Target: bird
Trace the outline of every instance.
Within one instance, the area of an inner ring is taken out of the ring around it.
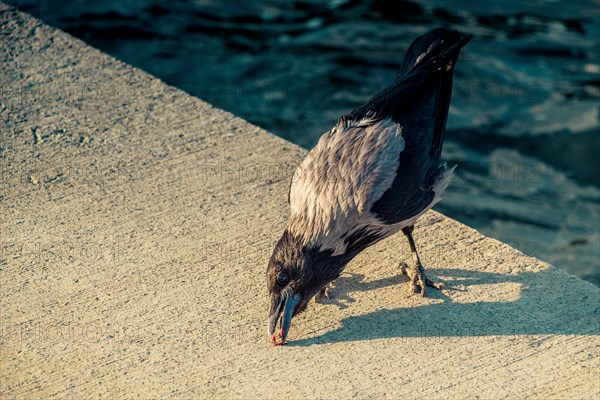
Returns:
[[[417,219],[436,204],[451,181],[455,166],[451,168],[440,161],[444,134],[452,92],[453,73],[460,51],[473,37],[454,30],[436,28],[415,39],[409,47],[393,82],[361,106],[341,117],[333,128],[323,134],[294,172],[288,192],[290,215],[287,226],[276,243],[268,263],[266,273],[269,302],[268,333],[273,345],[286,345],[292,319],[307,308],[310,300],[328,297],[330,284],[339,276],[350,261],[363,250],[402,230],[408,240],[413,260],[412,266],[401,261],[399,271],[408,276],[411,293],[426,297],[426,286],[441,290],[444,286],[427,278],[413,236],[414,226]]]

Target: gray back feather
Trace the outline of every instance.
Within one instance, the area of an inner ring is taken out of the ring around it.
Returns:
[[[396,175],[400,160],[400,154],[405,146],[401,127],[389,118],[378,120],[367,118],[357,121],[341,121],[329,132],[325,133],[296,170],[290,188],[291,217],[288,229],[295,235],[302,238],[304,244],[318,247],[322,249],[333,249],[335,254],[341,254],[345,249],[343,238],[362,228],[372,229],[377,227],[385,229],[384,224],[376,219],[369,211],[373,205],[391,185]]]

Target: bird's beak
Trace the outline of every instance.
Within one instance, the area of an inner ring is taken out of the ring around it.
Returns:
[[[280,295],[275,294],[271,294],[271,298],[269,322],[268,324],[271,340],[274,345],[283,345],[288,334],[294,312],[300,302],[301,298],[300,294],[290,292],[292,291],[288,289],[283,291]],[[275,333],[279,320],[280,322],[279,338]]]

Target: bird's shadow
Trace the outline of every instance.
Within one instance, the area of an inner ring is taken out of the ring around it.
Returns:
[[[583,334],[600,335],[600,308],[597,303],[599,296],[586,285],[574,284],[573,277],[566,277],[564,273],[553,268],[536,272],[523,272],[516,274],[504,274],[460,269],[428,270],[429,276],[451,287],[442,291],[430,289],[427,293],[431,298],[441,300],[433,304],[424,298],[423,305],[414,307],[386,309],[343,319],[339,328],[333,330],[321,329],[306,337],[289,342],[293,346],[308,346],[317,344],[404,337],[448,337],[537,334]],[[353,306],[348,304],[354,301],[350,293],[358,291],[370,291],[392,285],[398,285],[398,290],[406,290],[405,285],[399,285],[407,279],[400,276],[365,282],[360,274],[347,274],[337,279],[334,291],[335,299],[326,300],[324,305],[334,304],[342,308]],[[509,300],[468,301],[474,297],[495,298],[494,285],[516,284],[520,292],[517,297]],[[469,296],[469,292],[474,292],[477,285],[490,285],[485,287],[488,292],[479,291],[479,296]],[[464,296],[455,301],[453,291],[465,291]],[[445,281],[437,278],[438,275],[446,277]]]
[[[383,288],[388,286],[395,285],[402,283],[403,279],[401,275],[381,279],[373,281],[364,281],[365,275],[361,274],[345,272],[342,276],[338,277],[334,282],[334,286],[332,290],[332,297],[328,299],[323,299],[318,302],[325,306],[334,305],[341,309],[348,308],[348,304],[356,301],[350,294],[350,293],[358,291],[364,292]]]
[[[331,298],[318,300],[324,306],[334,305],[341,309],[346,309],[350,303],[357,301],[352,297],[350,293],[355,292],[365,292],[384,288],[390,286],[398,286],[407,281],[407,277],[401,274],[372,281],[365,281],[365,274],[346,272],[335,280]],[[450,298],[442,291],[428,288],[427,296],[433,298],[450,300]],[[465,291],[459,287],[451,286],[446,282],[445,290],[460,291]]]

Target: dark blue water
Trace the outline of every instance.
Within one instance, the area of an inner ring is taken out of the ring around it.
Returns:
[[[463,52],[456,70],[454,96],[449,118],[444,154],[445,160],[459,165],[458,176],[438,210],[535,256],[600,285],[600,103],[600,10],[598,1],[518,1],[487,2],[471,1],[368,1],[334,0],[327,2],[305,1],[168,1],[152,0],[68,1],[4,0],[122,60],[156,75],[167,82],[309,149],[336,120],[390,83],[411,39],[434,27],[443,26],[474,34],[474,38]]]

